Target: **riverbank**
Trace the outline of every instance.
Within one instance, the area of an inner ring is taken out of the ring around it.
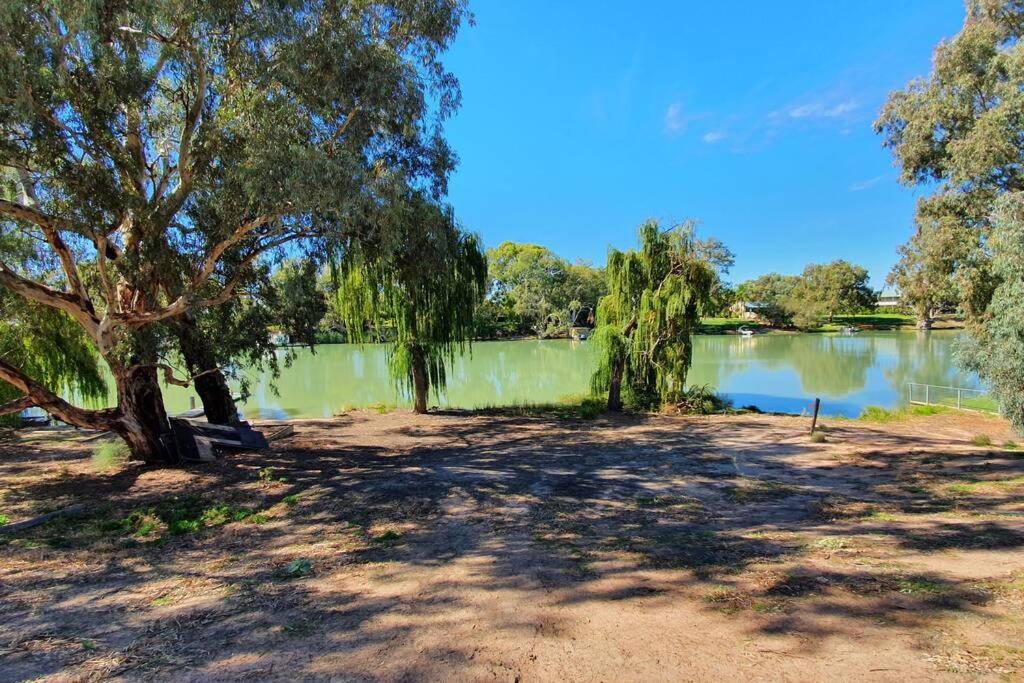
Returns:
[[[697,417],[605,416],[589,421],[498,415],[375,413],[358,411],[336,419],[292,421],[297,433],[265,452],[229,456],[213,466],[151,471],[128,465],[97,473],[89,444],[43,432],[23,432],[0,443],[0,510],[14,522],[47,510],[83,502],[88,516],[48,524],[9,538],[0,553],[0,667],[8,678],[240,679],[652,680],[680,676],[703,679],[931,679],[1016,676],[1024,673],[1024,458],[1003,446],[1013,437],[1000,419],[964,414],[917,417],[885,424],[824,420],[825,443],[810,442],[807,419],[758,415]]]
[[[918,330],[916,320],[911,316],[900,314],[877,313],[871,314],[836,316],[832,322],[823,323],[817,327],[805,330],[798,330],[794,328],[776,328],[760,322],[736,318],[707,318],[702,320],[700,333],[705,335],[728,334],[738,334],[740,329],[745,327],[758,333],[779,334],[822,333],[835,333],[851,327],[861,331],[881,331]],[[950,330],[963,329],[964,322],[952,316],[945,316],[934,320],[931,330]]]

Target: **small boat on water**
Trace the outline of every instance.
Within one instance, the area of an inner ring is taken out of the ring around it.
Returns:
[[[860,331],[858,328],[850,326],[845,326],[840,329],[840,333],[843,335],[851,335],[855,334]]]
[[[738,328],[738,332],[744,337],[752,337],[755,332],[751,329],[745,326],[741,326],[743,327]]]

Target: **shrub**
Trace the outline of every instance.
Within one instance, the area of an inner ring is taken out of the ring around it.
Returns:
[[[712,388],[707,385],[696,385],[688,388],[684,391],[675,405],[676,410],[683,414],[694,414],[703,415],[724,412],[732,406],[731,402],[716,394]]]
[[[973,445],[981,447],[987,447],[992,445],[992,441],[990,437],[984,434],[974,436],[972,440]]]
[[[91,461],[93,468],[99,471],[107,471],[119,467],[129,459],[130,455],[130,451],[127,445],[119,440],[115,442],[106,442],[96,446],[92,452]]]
[[[826,441],[826,437],[824,433],[819,431],[814,431],[810,436],[810,441],[813,443],[822,443]]]

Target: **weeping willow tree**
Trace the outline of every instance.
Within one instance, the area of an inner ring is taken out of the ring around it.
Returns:
[[[107,389],[98,366],[98,357],[74,320],[62,312],[27,302],[0,289],[0,361],[26,369],[53,393],[66,396],[73,395],[89,403],[99,403],[106,398]],[[15,426],[20,422],[18,413],[36,404],[7,383],[0,382],[0,424]]]
[[[450,207],[441,206],[415,191],[376,216],[372,220],[395,223],[385,233],[405,235],[401,244],[372,255],[362,248],[348,248],[342,259],[334,305],[352,341],[389,340],[389,369],[396,384],[413,392],[415,412],[426,413],[428,393],[444,391],[446,383],[446,365],[470,342],[474,327],[474,311],[485,295],[487,276],[487,261],[477,237],[459,230]]]
[[[598,303],[597,327],[592,338],[599,350],[599,363],[591,382],[594,393],[608,392],[608,409],[621,410],[623,404],[644,409],[677,402],[683,397],[686,377],[692,361],[692,335],[698,331],[702,310],[708,306],[716,278],[715,270],[698,252],[692,222],[661,231],[657,221],[647,221],[639,229],[640,249],[621,252],[611,248],[607,262],[608,294]]]
[[[52,393],[67,396],[74,396],[90,403],[99,403],[106,398],[107,388],[98,367],[98,357],[75,321],[65,313],[28,301],[0,287],[0,363],[24,368]],[[16,426],[21,422],[18,413],[37,404],[9,384],[0,380],[0,425]],[[31,259],[33,252],[32,242],[26,236],[15,234],[0,235],[0,250],[8,254],[13,261],[23,263]]]

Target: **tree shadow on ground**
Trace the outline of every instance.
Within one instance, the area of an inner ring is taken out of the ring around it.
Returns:
[[[979,612],[992,598],[963,579],[879,562],[868,569],[839,561],[822,570],[821,557],[855,552],[892,560],[893,554],[1024,548],[1022,520],[1005,514],[1024,505],[1024,488],[1003,483],[1024,476],[1024,459],[1000,453],[950,453],[949,439],[870,431],[867,449],[824,451],[795,430],[749,417],[737,431],[726,422],[621,416],[588,421],[445,414],[388,428],[386,418],[302,422],[297,436],[264,453],[229,455],[218,463],[168,475],[171,484],[160,485],[135,466],[107,476],[82,472],[21,482],[11,493],[17,500],[87,502],[94,515],[50,524],[8,539],[0,593],[0,664],[18,676],[53,674],[68,668],[157,677],[181,666],[212,667],[230,677],[284,665],[313,676],[316,653],[395,647],[415,637],[416,623],[451,629],[477,605],[466,598],[467,591],[561,606],[678,600],[681,591],[702,610],[749,617],[750,631],[771,634],[800,631],[810,651],[827,636],[857,633],[867,625],[924,626],[948,614]],[[168,496],[246,511],[247,519],[149,539],[125,521],[167,502]],[[428,677],[441,671],[429,668],[473,658],[467,644],[419,657],[402,675]],[[25,465],[53,455],[47,451],[3,462],[0,477],[22,476]],[[526,616],[507,616],[489,627],[514,633],[535,627]],[[359,592],[349,578],[358,571],[371,576],[379,590]],[[430,589],[388,592],[386,588],[427,581]],[[457,588],[447,583],[443,572],[459,564]],[[100,652],[81,645],[85,641],[103,643]],[[81,461],[82,451],[59,456]]]

